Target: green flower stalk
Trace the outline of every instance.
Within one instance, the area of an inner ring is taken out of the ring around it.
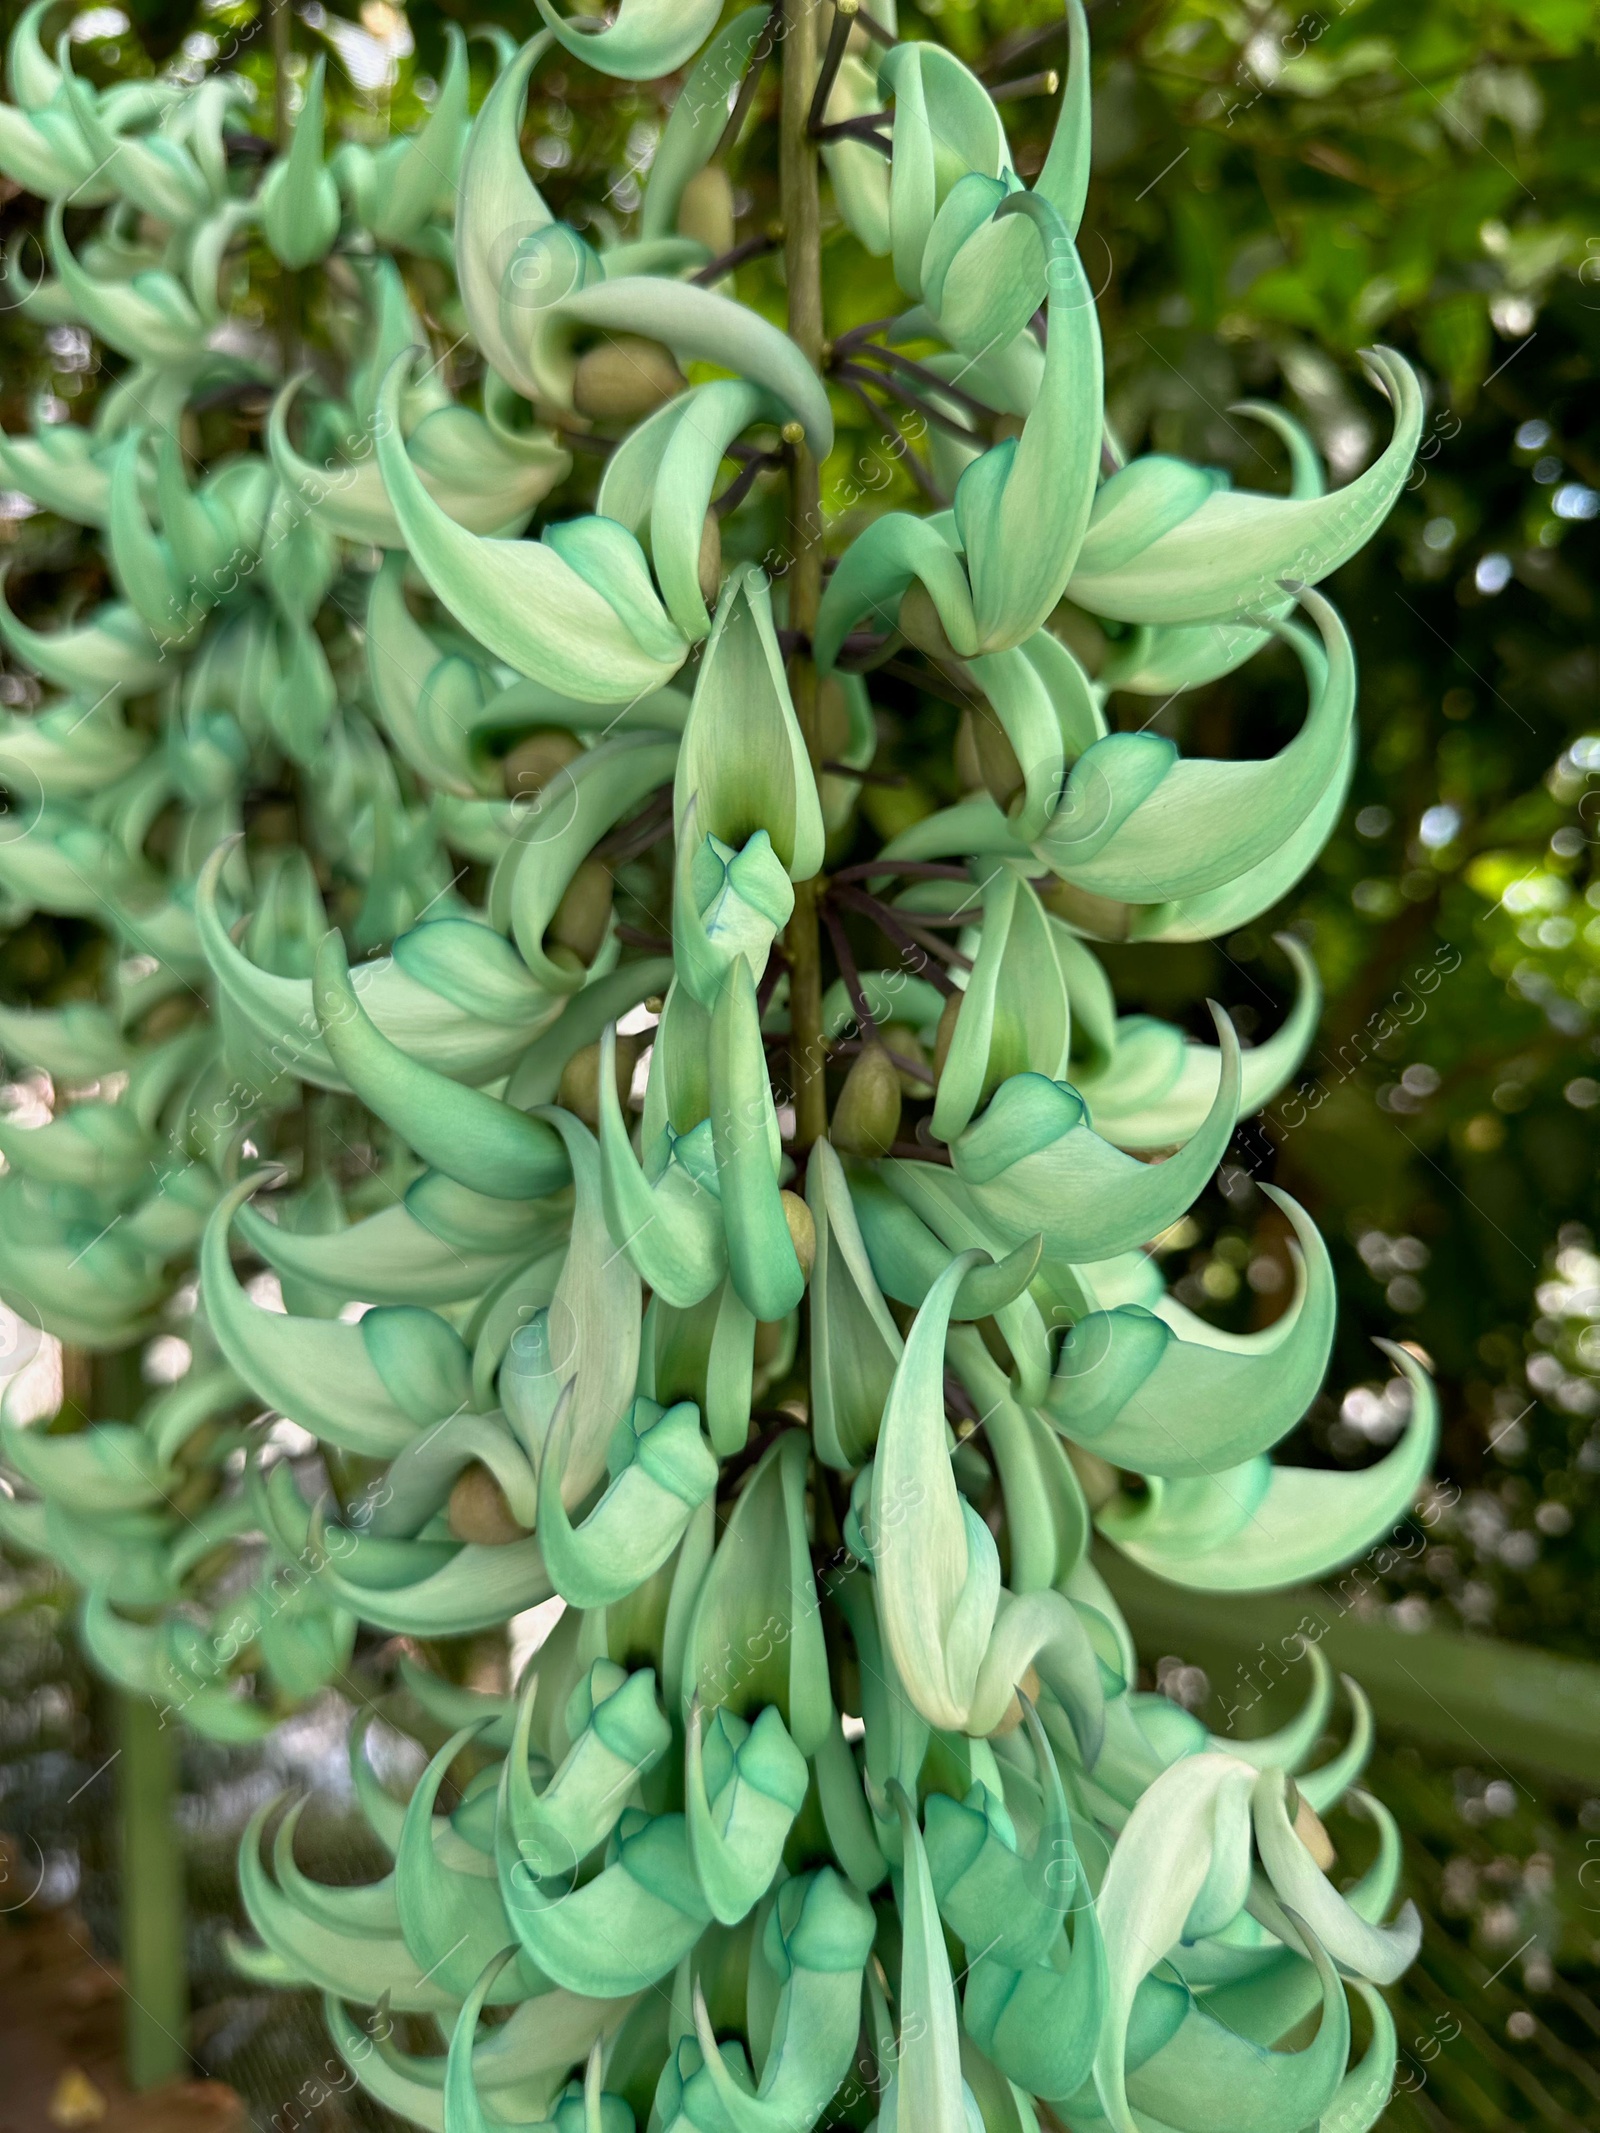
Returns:
[[[1294,1202],[1295,1297],[1267,1331],[1225,1336],[1169,1296],[1150,1246],[1207,1189],[1238,1124],[1296,1071],[1319,1008],[1315,967],[1289,939],[1299,998],[1279,1032],[1246,1054],[1219,1009],[1214,1046],[1116,1009],[1094,942],[1209,939],[1267,912],[1311,863],[1343,804],[1354,751],[1355,658],[1320,582],[1382,522],[1416,448],[1421,389],[1392,351],[1370,357],[1395,432],[1366,474],[1330,496],[1309,438],[1276,407],[1253,409],[1288,449],[1292,493],[1254,496],[1164,455],[1128,461],[1106,423],[1098,319],[1076,246],[1089,174],[1088,32],[1077,0],[1053,147],[1029,187],[983,84],[939,46],[898,41],[891,2],[782,21],[786,323],[739,272],[726,166],[776,43],[776,17],[629,0],[598,30],[539,0],[546,26],[506,62],[471,121],[462,42],[417,140],[332,150],[319,71],[287,150],[253,187],[224,155],[225,83],[169,99],[87,91],[18,27],[0,165],[53,200],[39,317],[77,315],[130,366],[85,428],[3,441],[7,478],[103,533],[116,599],[62,632],[0,612],[6,644],[68,699],[8,727],[0,776],[40,805],[0,858],[12,906],[94,917],[124,958],[102,998],[6,1019],[6,1042],[61,1077],[128,1077],[37,1129],[3,1127],[6,1290],[110,1211],[48,1309],[104,1346],[137,1338],[193,1263],[213,1362],[142,1417],[61,1438],[9,1429],[6,1456],[39,1499],[7,1510],[8,1531],[72,1568],[95,1651],[149,1692],[191,1675],[206,1713],[252,1713],[337,1675],[357,1628],[429,1641],[479,1634],[552,1600],[555,1624],[508,1696],[471,1691],[407,1662],[404,1680],[444,1740],[403,1802],[350,1743],[356,1793],[394,1868],[364,1888],[314,1885],[295,1862],[296,1810],[255,1816],[240,1855],[251,1977],[321,1987],[334,2044],[377,2099],[435,2133],[1008,2129],[1362,2133],[1387,2102],[1396,2041],[1381,1995],[1417,1950],[1392,1821],[1360,1788],[1371,1714],[1351,1683],[1347,1745],[1315,1764],[1335,1691],[1314,1648],[1305,1710],[1275,1735],[1241,1743],[1137,1685],[1137,1654],[1090,1551],[1094,1535],[1180,1588],[1258,1592],[1331,1573],[1403,1516],[1430,1465],[1438,1422],[1427,1372],[1401,1349],[1410,1424],[1370,1470],[1330,1475],[1274,1461],[1326,1372],[1336,1308],[1327,1250]],[[518,147],[528,85],[551,52],[629,82],[686,70],[634,224],[599,244],[551,214]],[[1176,695],[1279,640],[1300,663],[1305,723],[1267,762],[1211,763],[1107,721],[1112,689]],[[880,841],[858,806],[875,747],[874,674],[892,656],[966,704],[967,796]],[[837,422],[888,382],[926,419],[925,510],[885,509],[840,541],[817,507]],[[263,1589],[301,1567],[288,1620],[252,1602],[225,1662],[176,1604],[202,1552],[160,1523],[194,1468],[208,1543],[264,1549]],[[255,233],[305,284],[331,359],[288,378],[228,327]],[[846,252],[882,261],[898,310],[871,327],[824,318],[817,167]],[[185,468],[172,422],[205,395],[246,384],[273,397],[264,443]],[[451,274],[482,381],[457,400],[412,295],[417,261]],[[241,1394],[315,1438],[328,1487],[233,1428]],[[1322,1816],[1373,1824],[1376,1856],[1342,1892]],[[1092,675],[1058,627],[1064,600],[1120,630]],[[138,206],[146,224],[78,229],[85,190]],[[378,2001],[417,2017],[405,2049],[351,2012]],[[1351,2063],[1351,1991],[1370,2039]]]

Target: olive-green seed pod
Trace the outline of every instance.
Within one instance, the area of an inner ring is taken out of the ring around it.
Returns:
[[[599,1132],[600,1108],[601,1041],[596,1040],[574,1053],[562,1070],[556,1100],[562,1108],[576,1114],[592,1131]],[[640,1051],[639,1038],[619,1035],[615,1044],[614,1078],[619,1104],[627,1104]]]
[[[670,352],[660,342],[632,334],[614,333],[597,342],[578,359],[572,382],[573,406],[581,414],[593,420],[638,422],[687,389],[687,382]]]
[[[678,205],[677,226],[680,235],[703,245],[713,258],[719,258],[734,247],[735,239],[735,215],[732,188],[726,171],[717,164],[709,164],[694,174],[685,185]]]
[[[451,1489],[446,1518],[451,1532],[459,1541],[501,1546],[527,1537],[529,1530],[515,1519],[500,1484],[486,1466],[476,1461],[464,1469]]]
[[[507,797],[529,799],[542,792],[561,771],[585,751],[576,735],[564,729],[546,727],[526,736],[501,758],[501,777]]]
[[[583,967],[592,964],[606,936],[611,920],[614,887],[610,870],[603,862],[591,858],[582,862],[574,874],[545,931],[553,959],[559,960],[561,950]]]
[[[904,1023],[891,1022],[882,1026],[880,1032],[884,1047],[895,1065],[902,1094],[908,1097],[924,1097],[934,1085],[933,1065],[917,1031]]]
[[[896,623],[902,635],[918,649],[937,661],[958,662],[960,657],[951,642],[932,598],[920,583],[914,583],[901,599]]]
[[[815,1260],[816,1244],[815,1222],[809,1207],[800,1195],[786,1189],[780,1193],[780,1201],[792,1244],[805,1281],[809,1281]]]
[[[836,1103],[829,1138],[841,1153],[869,1157],[887,1156],[898,1136],[902,1106],[901,1077],[882,1042],[868,1040],[852,1064]]]

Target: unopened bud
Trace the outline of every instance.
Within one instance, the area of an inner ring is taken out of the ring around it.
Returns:
[[[892,1023],[883,1026],[880,1033],[886,1050],[892,1054],[902,1095],[915,1097],[925,1096],[934,1086],[934,1069],[916,1031],[906,1024]],[[906,1067],[899,1064],[900,1060],[907,1061]]]
[[[816,1255],[816,1236],[815,1223],[810,1208],[801,1196],[786,1188],[780,1197],[792,1244],[804,1277],[809,1282]]]
[[[898,1074],[883,1045],[874,1041],[866,1043],[850,1068],[834,1110],[829,1136],[838,1151],[865,1157],[886,1156],[898,1135],[902,1105],[902,1092]]]
[[[896,625],[907,640],[930,657],[946,661],[959,661],[959,656],[951,644],[932,598],[920,583],[913,583],[901,600]]]
[[[508,797],[530,798],[540,792],[568,765],[583,753],[582,744],[575,735],[565,729],[549,728],[529,734],[507,753],[500,764],[503,784]]]
[[[557,1098],[559,1105],[579,1118],[594,1131],[598,1132],[601,1046],[598,1040],[580,1048],[568,1061],[561,1075]],[[634,1036],[618,1035],[615,1047],[615,1080],[619,1103],[626,1104],[630,1093],[633,1074],[639,1053],[639,1040]]]
[[[613,888],[610,870],[601,862],[591,858],[581,863],[550,920],[546,937],[550,950],[565,949],[585,967],[591,965],[606,937],[611,917]]]
[[[446,1518],[451,1534],[460,1541],[485,1545],[504,1545],[527,1537],[528,1530],[515,1519],[501,1487],[489,1469],[477,1461],[464,1468],[450,1492]]]
[[[687,382],[670,351],[659,342],[640,336],[614,333],[588,350],[577,361],[572,390],[573,405],[580,414],[593,419],[637,422],[686,389]]]
[[[680,235],[703,245],[714,259],[733,249],[735,241],[735,222],[732,188],[726,172],[718,165],[710,164],[695,173],[684,187],[677,214],[677,230]]]
[[[1003,813],[1007,813],[1025,788],[1025,774],[1011,742],[997,718],[985,709],[972,713],[972,732],[983,783]]]

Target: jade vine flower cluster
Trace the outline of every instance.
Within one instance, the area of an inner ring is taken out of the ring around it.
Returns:
[[[1276,407],[1252,407],[1288,450],[1290,495],[1247,494],[1175,458],[1126,458],[1105,423],[1097,310],[1075,245],[1090,169],[1087,29],[1076,0],[1053,146],[1028,185],[983,84],[938,45],[896,41],[891,3],[836,18],[813,101],[839,246],[881,261],[902,308],[808,355],[735,288],[728,113],[773,46],[768,9],[631,0],[599,31],[545,16],[470,119],[462,43],[417,137],[326,151],[320,74],[259,184],[228,151],[238,84],[89,90],[18,26],[0,165],[51,202],[31,316],[80,322],[126,362],[94,418],[0,443],[8,480],[100,534],[116,597],[57,632],[0,613],[5,642],[60,696],[7,728],[0,774],[34,814],[0,852],[11,908],[92,917],[120,957],[102,999],[4,1020],[7,1049],[99,1094],[5,1137],[0,1279],[74,1341],[131,1341],[196,1255],[210,1363],[137,1423],[60,1438],[9,1429],[6,1456],[43,1499],[5,1515],[86,1584],[94,1647],[151,1692],[278,1664],[262,1609],[229,1655],[169,1603],[198,1544],[156,1530],[198,1440],[214,1542],[254,1537],[333,1653],[354,1626],[428,1640],[480,1633],[548,1600],[566,1604],[510,1695],[471,1691],[406,1662],[409,1687],[445,1740],[402,1802],[351,1738],[355,1791],[394,1868],[373,1886],[320,1887],[295,1862],[296,1809],[256,1815],[240,1858],[254,1978],[322,1987],[333,2041],[377,2098],[426,2128],[799,2133],[834,2124],[908,2133],[1069,2127],[1362,2133],[1387,2103],[1396,2044],[1381,1994],[1417,1949],[1392,1819],[1359,1785],[1372,1723],[1355,1684],[1332,1752],[1333,1679],[1313,1649],[1305,1708],[1276,1734],[1241,1742],[1148,1692],[1091,1536],[1180,1587],[1250,1593],[1324,1575],[1362,1553],[1409,1508],[1437,1436],[1428,1374],[1401,1349],[1412,1419],[1391,1452],[1360,1474],[1274,1463],[1326,1371],[1336,1310],[1329,1256],[1307,1215],[1269,1187],[1296,1237],[1294,1300],[1266,1332],[1223,1335],[1168,1294],[1151,1245],[1205,1190],[1241,1118],[1295,1071],[1319,1006],[1308,954],[1286,937],[1300,996],[1280,1032],[1250,1051],[1117,1010],[1094,941],[1199,941],[1266,913],[1313,861],[1342,805],[1354,751],[1354,656],[1340,616],[1316,588],[1382,521],[1416,448],[1422,397],[1399,355],[1372,355],[1394,436],[1360,479],[1330,496],[1311,440]],[[600,247],[550,213],[518,148],[529,80],[554,47],[627,81],[685,72],[631,231]],[[890,375],[927,418],[926,511],[885,510],[835,553],[813,618],[800,604],[802,522],[774,549],[774,501],[794,466],[827,461],[845,385]],[[1297,659],[1307,706],[1297,737],[1266,761],[1202,761],[1105,715],[1113,689],[1163,700],[1229,671],[1278,639]],[[962,799],[877,842],[858,804],[876,745],[873,674],[892,656],[963,700]],[[236,307],[260,248],[319,294],[331,355],[285,377]],[[450,274],[482,387],[458,400],[411,297],[423,270]],[[246,386],[271,395],[262,449],[190,465],[194,411]],[[316,1438],[337,1495],[245,1434],[191,1435],[241,1395]],[[1110,625],[1109,661],[1091,676],[1053,624],[1063,600]],[[829,1075],[829,1132],[798,1132],[782,1083]],[[1341,1890],[1323,1817],[1337,1811],[1371,1862]],[[381,2042],[355,2010],[379,2001],[433,2024]],[[808,1009],[804,928],[833,971]]]

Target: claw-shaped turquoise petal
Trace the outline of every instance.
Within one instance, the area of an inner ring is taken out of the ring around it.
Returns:
[[[1054,1425],[1116,1466],[1175,1478],[1211,1475],[1270,1449],[1298,1423],[1322,1385],[1334,1334],[1336,1295],[1331,1262],[1316,1227],[1291,1198],[1270,1185],[1261,1188],[1286,1215],[1299,1240],[1297,1293],[1288,1310],[1264,1334],[1222,1335],[1170,1304],[1166,1320],[1138,1305],[1123,1305],[1083,1318],[1064,1338],[1044,1412]]]
[[[571,1525],[561,1498],[567,1438],[564,1422],[554,1427],[540,1474],[538,1536],[553,1584],[570,1604],[586,1608],[602,1607],[622,1599],[657,1571],[680,1542],[692,1513],[716,1488],[717,1463],[701,1434],[699,1410],[686,1401],[664,1410],[655,1401],[637,1398],[616,1428],[608,1454],[609,1487],[577,1528]]]
[[[1110,496],[1101,508],[1108,543],[1115,524],[1116,540],[1099,563],[1091,535],[1070,580],[1071,598],[1091,611],[1125,621],[1166,625],[1232,621],[1273,608],[1285,579],[1315,585],[1367,542],[1393,504],[1415,456],[1424,412],[1420,384],[1408,363],[1394,351],[1380,348],[1367,357],[1372,375],[1392,404],[1395,427],[1389,446],[1353,483],[1326,496],[1283,499],[1211,486],[1203,496],[1197,485],[1174,475],[1146,476],[1137,461],[1105,485],[1128,484],[1126,527]]]
[[[610,76],[627,80],[649,80],[678,70],[705,40],[720,14],[719,0],[622,0],[614,18],[600,30],[586,31],[572,27],[549,0],[538,0],[539,10],[554,35],[570,54]]]
[[[1029,1072],[1002,1083],[987,1110],[952,1143],[953,1166],[982,1213],[1011,1236],[1042,1232],[1048,1254],[1077,1262],[1111,1257],[1155,1236],[1179,1218],[1203,1188],[1227,1149],[1239,1111],[1240,1051],[1231,1023],[1214,1007],[1224,1065],[1217,1094],[1201,1126],[1179,1152],[1157,1165],[1144,1165],[1114,1149],[1089,1128],[1081,1099],[1066,1085]]]
[[[1274,1466],[1263,1456],[1218,1475],[1166,1483],[1153,1480],[1147,1508],[1136,1510],[1115,1499],[1099,1516],[1102,1531],[1144,1567],[1174,1583],[1213,1590],[1262,1591],[1325,1576],[1362,1553],[1404,1516],[1431,1465],[1437,1443],[1438,1413],[1430,1376],[1408,1350],[1380,1343],[1411,1384],[1412,1414],[1404,1436],[1377,1464],[1356,1473],[1338,1473]]]
[[[663,686],[681,665],[689,647],[658,600],[637,540],[609,520],[569,521],[560,534],[536,541],[482,539],[451,519],[429,493],[400,436],[398,399],[412,367],[410,355],[398,358],[382,388],[377,457],[397,525],[416,563],[441,601],[476,638],[519,671],[583,701],[619,704]]]
[[[464,1186],[499,1199],[527,1199],[555,1190],[567,1180],[569,1168],[560,1138],[551,1127],[482,1092],[461,1086],[414,1058],[380,1032],[363,1008],[338,933],[329,933],[318,955],[312,995],[318,1026],[330,1054],[349,1086],[406,1137],[418,1154]]]
[[[795,1251],[778,1184],[778,1125],[767,1073],[753,981],[748,964],[740,957],[729,966],[711,1018],[709,1075],[712,1136],[730,1274],[739,1295],[757,1319],[774,1322],[794,1309],[804,1292],[805,1276]]]
[[[706,1721],[697,1703],[689,1715],[685,1779],[686,1816],[694,1868],[712,1913],[722,1924],[733,1925],[746,1916],[771,1884],[792,1825],[805,1800],[810,1777],[805,1760],[792,1741],[775,1705],[763,1708],[752,1725],[723,1705]]]

